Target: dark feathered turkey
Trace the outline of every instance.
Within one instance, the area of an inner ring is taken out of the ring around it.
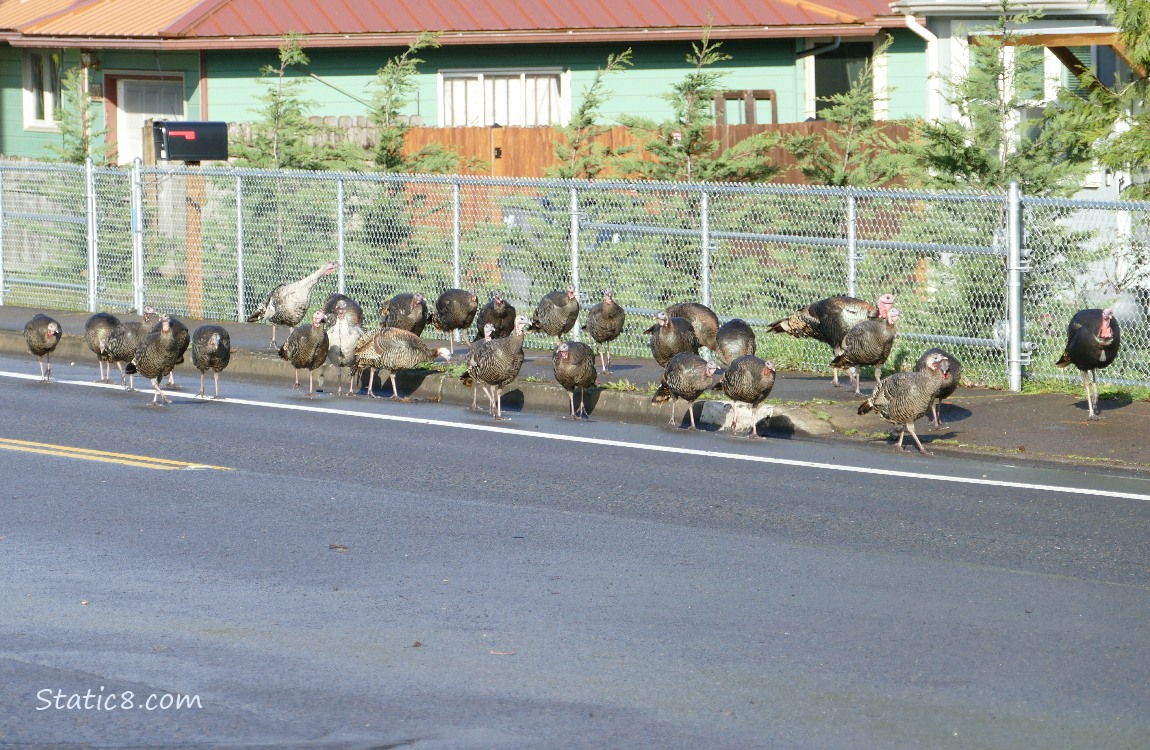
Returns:
[[[345,316],[352,326],[363,326],[364,316],[362,306],[349,296],[339,293],[333,293],[327,297],[321,307],[325,315],[326,324],[329,328],[335,325],[338,311],[343,310]]]
[[[276,348],[276,325],[295,326],[302,321],[311,303],[312,291],[321,278],[334,272],[340,265],[335,261],[329,261],[310,275],[297,281],[280,284],[272,289],[252,314],[247,318],[248,322],[266,321],[272,324],[271,347]]]
[[[1120,348],[1120,328],[1111,308],[1100,309],[1093,308],[1077,311],[1068,325],[1066,348],[1055,366],[1062,367],[1072,364],[1081,371],[1086,392],[1089,419],[1102,418],[1098,405],[1097,370],[1108,366],[1115,360]]]
[[[685,400],[688,404],[687,412],[690,419],[690,430],[696,429],[692,405],[696,399],[713,386],[713,377],[717,370],[716,366],[693,352],[680,352],[671,358],[665,368],[661,383],[652,399],[652,403],[662,403],[671,400],[671,416],[668,424],[675,427],[675,400]]]
[[[473,388],[473,410],[477,409],[477,389],[482,385],[495,418],[501,420],[501,400],[503,389],[517,378],[524,360],[523,343],[526,328],[530,322],[525,316],[517,316],[512,334],[507,337],[475,342],[467,357],[467,369],[460,378],[465,385]]]
[[[285,343],[279,350],[280,356],[294,367],[294,388],[299,390],[299,369],[308,369],[309,381],[308,398],[314,397],[314,371],[325,363],[329,347],[329,341],[327,333],[323,326],[325,317],[322,311],[317,310],[313,313],[311,322],[294,328]]]
[[[198,327],[192,334],[192,364],[201,372],[198,397],[205,397],[205,374],[209,371],[213,373],[214,387],[214,398],[219,400],[218,375],[229,365],[231,352],[230,333],[220,325],[206,324]]]
[[[901,428],[897,448],[903,451],[903,440],[908,430],[922,454],[928,454],[914,430],[914,422],[927,413],[937,393],[949,377],[949,362],[945,356],[936,353],[928,356],[922,370],[910,372],[899,372],[885,379],[858,409],[860,415],[875,411],[885,420]]]
[[[664,311],[670,318],[678,317],[686,319],[690,324],[700,345],[714,351],[717,346],[717,336],[720,325],[717,315],[708,307],[700,303],[690,302],[681,302],[667,306]]]
[[[944,380],[931,405],[931,418],[930,423],[933,428],[940,428],[944,423],[940,418],[940,408],[942,400],[951,396],[961,382],[962,366],[960,360],[948,351],[937,348],[933,348],[923,353],[913,369],[918,372],[926,367],[926,363],[931,354],[940,354],[947,358],[949,364],[948,377]]]
[[[552,355],[554,375],[558,383],[568,391],[572,418],[576,420],[579,416],[588,417],[585,407],[585,389],[596,384],[595,354],[589,345],[579,342],[562,342]],[[574,409],[574,392],[576,388],[580,389],[580,401],[579,410]]]
[[[454,288],[445,291],[438,297],[430,314],[430,322],[436,330],[446,333],[449,344],[450,353],[454,354],[454,332],[458,330],[467,331],[470,327],[478,311],[478,292]]]
[[[169,323],[179,347],[179,355],[175,364],[178,365],[184,363],[184,356],[190,346],[191,338],[190,332],[186,324],[173,315],[168,314]],[[174,369],[167,374],[169,379],[168,384],[170,388],[177,388],[174,379]],[[156,322],[153,326],[152,331],[159,331],[161,326],[160,322]]]
[[[325,319],[331,321],[327,330],[329,346],[327,356],[327,362],[337,367],[337,395],[342,395],[344,384],[342,377],[343,368],[348,368],[347,395],[353,397],[358,389],[353,386],[358,370],[356,366],[356,348],[358,343],[365,334],[363,329],[356,319],[356,311],[344,301],[337,301],[330,316],[325,316]],[[321,370],[320,381],[322,389],[324,384],[324,375]]]
[[[894,295],[884,294],[878,298],[876,305],[855,297],[837,296],[819,300],[801,309],[792,315],[769,324],[768,331],[778,333],[785,333],[795,338],[813,338],[832,347],[832,356],[836,357],[842,353],[840,346],[848,331],[863,320],[883,318],[894,303]],[[834,368],[832,381],[835,386],[839,385],[838,369]]]
[[[685,352],[698,353],[700,345],[691,325],[685,318],[669,317],[665,311],[661,311],[656,316],[656,324],[643,332],[650,334],[650,347],[653,357],[660,366],[666,367],[672,358],[678,353]]]
[[[607,290],[601,302],[593,306],[589,311],[582,329],[588,332],[599,348],[600,364],[604,373],[610,372],[610,357],[609,344],[621,335],[626,317],[624,309],[616,303],[611,292]]]
[[[122,384],[130,391],[134,391],[134,374],[127,372],[126,365],[134,359],[141,339],[146,333],[150,333],[153,327],[153,322],[159,319],[155,310],[150,305],[144,307],[141,320],[137,321],[122,321],[114,330],[108,340],[107,349],[110,360],[116,364],[120,372]]]
[[[420,336],[427,324],[429,313],[425,297],[421,292],[397,294],[383,304],[380,309],[380,327],[393,327],[406,330]]]
[[[119,318],[107,312],[98,312],[89,317],[85,325],[85,340],[91,351],[97,356],[99,372],[98,383],[110,383],[110,376],[112,360],[109,350],[109,341],[115,329],[121,322]]]
[[[36,315],[26,323],[23,332],[26,343],[31,353],[37,357],[40,368],[40,374],[43,382],[49,382],[51,375],[51,354],[58,345],[62,331],[59,322],[43,313]]]
[[[848,331],[840,346],[840,354],[831,361],[832,367],[850,367],[873,366],[876,385],[882,382],[881,372],[882,366],[890,355],[897,332],[897,321],[900,315],[897,309],[892,308],[887,313],[885,318],[864,320]],[[859,373],[852,368],[850,376],[856,394],[861,396]]]
[[[366,335],[360,339],[356,349],[356,371],[370,370],[367,393],[374,399],[374,375],[378,371],[382,382],[385,377],[390,380],[393,400],[410,400],[398,395],[396,373],[401,370],[414,368],[423,363],[432,361],[438,356],[449,362],[451,355],[448,347],[432,347],[413,333],[397,328],[383,328]]]
[[[773,362],[763,360],[753,355],[743,355],[733,360],[724,372],[721,381],[713,388],[723,393],[735,402],[748,405],[752,417],[749,438],[757,438],[757,423],[754,417],[759,406],[770,394],[775,382],[775,367]],[[737,403],[732,408],[732,432],[737,434]]]
[[[744,320],[736,318],[724,323],[719,327],[716,338],[716,354],[722,364],[729,365],[740,357],[756,354],[756,338],[752,327]]]
[[[479,312],[475,320],[477,332],[474,341],[483,338],[484,326],[489,323],[494,326],[492,338],[504,338],[513,332],[517,315],[515,307],[504,300],[501,291],[495,291],[488,303]]]
[[[553,337],[556,345],[560,344],[560,337],[572,330],[578,319],[580,307],[574,286],[569,284],[565,291],[554,291],[543,296],[535,310],[530,325],[525,329],[529,332],[541,332]]]
[[[143,335],[138,344],[135,357],[126,367],[126,372],[130,374],[138,373],[150,379],[155,391],[152,404],[170,403],[170,399],[164,395],[159,382],[169,374],[182,357],[181,344],[171,324],[170,315],[162,315],[156,329]]]

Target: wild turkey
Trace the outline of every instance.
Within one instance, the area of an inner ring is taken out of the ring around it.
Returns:
[[[88,346],[97,357],[99,372],[98,383],[109,383],[112,363],[108,347],[108,343],[114,330],[122,322],[115,316],[106,312],[98,312],[89,317],[85,325],[85,339]]]
[[[397,294],[384,303],[380,309],[380,327],[394,327],[409,331],[418,336],[422,334],[428,319],[428,307],[424,296],[421,292]]]
[[[614,301],[612,293],[609,289],[604,294],[603,300],[591,308],[581,329],[587,331],[599,347],[599,355],[603,373],[610,372],[610,357],[609,344],[621,335],[626,317],[624,309]]]
[[[932,348],[922,355],[913,369],[919,371],[925,368],[928,357],[933,354],[940,354],[947,358],[949,364],[948,373],[949,377],[944,380],[940,390],[936,393],[931,405],[931,418],[930,423],[933,428],[940,428],[944,423],[940,418],[940,408],[942,400],[951,396],[955,391],[961,380],[962,368],[961,362],[953,355],[944,349]]]
[[[494,326],[492,338],[503,338],[509,336],[513,332],[517,315],[515,307],[504,300],[501,291],[495,291],[488,303],[479,311],[475,320],[477,331],[475,342],[483,337],[484,326],[489,323]]]
[[[308,398],[314,398],[314,371],[323,365],[326,360],[329,347],[329,338],[323,326],[325,316],[321,310],[316,310],[312,315],[311,323],[294,328],[285,343],[279,350],[279,356],[293,365],[295,378],[294,388],[299,390],[299,369],[308,369],[309,381]]]
[[[565,291],[555,291],[544,295],[535,309],[531,323],[526,330],[530,332],[541,332],[553,337],[557,347],[560,342],[560,337],[570,331],[577,321],[580,308],[574,286],[569,284]]]
[[[713,377],[717,370],[717,366],[692,352],[680,352],[672,357],[666,366],[661,383],[652,399],[652,403],[664,403],[671,400],[671,416],[668,424],[675,427],[675,401],[681,399],[688,403],[687,413],[690,419],[690,430],[697,430],[691,405],[702,394],[713,386]]]
[[[192,363],[201,372],[198,397],[205,397],[205,373],[212,370],[214,382],[214,398],[219,400],[218,376],[230,363],[230,333],[220,325],[206,324],[198,327],[192,334]]]
[[[342,309],[350,324],[354,326],[362,326],[364,319],[362,307],[358,302],[344,294],[334,293],[326,298],[321,307],[326,319],[326,324],[329,328],[336,324],[337,310]]]
[[[720,325],[718,317],[712,309],[700,303],[688,302],[682,302],[670,305],[664,310],[670,318],[679,317],[686,319],[690,324],[700,345],[714,351],[717,346],[717,336]]]
[[[643,332],[651,335],[650,342],[650,347],[653,357],[660,366],[665,367],[676,354],[683,352],[689,352],[697,354],[699,350],[699,343],[690,322],[684,318],[676,317],[670,317],[664,310],[656,314],[656,324]]]
[[[49,382],[51,374],[51,354],[59,343],[61,332],[61,327],[58,321],[42,313],[36,315],[26,323],[23,332],[26,343],[31,353],[37,357],[43,382]]]
[[[327,331],[329,344],[327,362],[337,367],[337,395],[343,395],[342,369],[346,366],[349,370],[349,375],[347,396],[354,396],[356,391],[353,385],[358,371],[356,365],[356,349],[359,342],[365,334],[363,329],[357,321],[362,319],[362,310],[357,311],[353,301],[345,300],[336,300],[332,307],[332,312],[324,316],[329,325]],[[321,390],[324,384],[324,374],[321,370],[320,381]]]
[[[722,364],[728,366],[737,359],[741,357],[756,354],[756,336],[751,326],[742,319],[736,318],[724,323],[719,327],[716,338],[716,354]]]
[[[842,354],[841,343],[848,331],[863,320],[884,318],[887,310],[894,306],[895,298],[890,293],[879,296],[875,306],[864,300],[848,296],[836,296],[814,302],[791,315],[768,325],[768,331],[776,333],[785,333],[795,338],[813,338],[832,347],[832,357]],[[838,368],[834,368],[832,382],[835,387],[839,386]]]
[[[754,416],[759,406],[770,394],[775,382],[775,366],[773,362],[763,360],[753,355],[743,355],[733,360],[724,372],[721,380],[713,389],[722,392],[736,403],[732,405],[732,433],[737,433],[737,403],[749,405],[752,418],[751,428],[748,437],[753,439],[758,437],[756,423]]]
[[[517,378],[524,360],[523,343],[526,327],[532,322],[524,316],[518,316],[515,321],[515,326],[511,335],[503,338],[493,338],[489,341],[475,343],[470,350],[466,363],[467,369],[460,378],[464,385],[473,388],[473,402],[472,409],[476,410],[477,389],[481,384],[488,397],[495,419],[502,419],[501,404],[503,389]]]
[[[452,288],[445,291],[438,297],[430,316],[430,322],[435,329],[447,334],[450,354],[454,354],[454,332],[458,330],[465,331],[469,329],[478,311],[478,292]]]
[[[170,373],[182,356],[180,343],[174,330],[171,325],[171,317],[165,313],[160,318],[157,328],[145,334],[139,341],[135,357],[126,367],[126,373],[131,374],[138,373],[150,379],[155,392],[151,405],[160,405],[170,403],[170,399],[164,395],[159,382]]]
[[[292,327],[297,326],[303,319],[311,303],[312,291],[321,278],[334,272],[340,265],[335,261],[329,261],[310,275],[297,281],[281,284],[272,289],[253,313],[247,318],[247,322],[267,321],[272,324],[271,348],[276,349],[276,326],[280,325]]]
[[[191,335],[187,326],[175,316],[168,314],[169,323],[179,347],[179,355],[175,364],[182,364],[184,361],[184,355],[187,351],[191,342]],[[174,381],[174,369],[168,373],[168,382],[169,388],[178,388]],[[153,332],[160,330],[160,322],[157,321],[152,328]]]
[[[1072,364],[1081,371],[1086,392],[1089,419],[1102,419],[1098,403],[1098,395],[1096,371],[1111,365],[1120,350],[1120,328],[1111,308],[1100,309],[1092,308],[1078,311],[1072,318],[1067,329],[1067,343],[1061,358],[1055,363],[1059,368]]]
[[[595,353],[586,343],[570,342],[562,342],[552,355],[554,375],[557,381],[569,394],[572,420],[587,415],[584,402],[586,388],[594,386],[596,382]],[[580,388],[580,405],[577,413],[574,404],[574,390]]]
[[[944,386],[944,382],[949,378],[949,360],[939,352],[927,356],[923,369],[911,372],[899,372],[885,379],[868,399],[859,406],[858,414],[862,415],[874,410],[885,420],[901,428],[897,446],[898,450],[903,450],[903,440],[908,430],[922,454],[929,454],[920,441],[914,429],[914,422],[927,413],[937,393]]]
[[[841,353],[832,360],[831,367],[852,367],[850,379],[855,388],[855,394],[861,396],[859,373],[853,367],[873,366],[876,384],[882,383],[881,370],[891,352],[897,331],[896,323],[901,314],[897,309],[891,308],[884,319],[870,319],[862,321],[851,329],[844,338],[840,347]]]
[[[355,354],[357,373],[367,368],[370,372],[367,389],[368,395],[374,399],[374,377],[377,370],[380,374],[381,384],[385,376],[390,380],[393,400],[408,401],[408,398],[400,397],[397,390],[396,373],[400,370],[413,368],[423,363],[432,361],[438,356],[449,362],[451,355],[448,347],[432,348],[418,336],[402,329],[391,327],[379,329],[362,337],[357,345]]]
[[[141,321],[121,321],[108,338],[107,351],[110,361],[116,364],[120,372],[122,385],[129,391],[134,391],[134,374],[127,372],[126,365],[134,359],[140,342],[144,335],[152,331],[153,321],[158,319],[158,315],[152,306],[144,306]]]

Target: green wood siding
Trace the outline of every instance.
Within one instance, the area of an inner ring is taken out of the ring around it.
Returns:
[[[896,30],[891,32],[895,40],[887,53],[888,109],[888,119],[898,119],[903,117],[926,116],[927,112],[928,88],[926,48],[925,41],[909,30]]]

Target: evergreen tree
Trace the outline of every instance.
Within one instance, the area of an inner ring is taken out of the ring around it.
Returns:
[[[61,79],[61,104],[53,114],[60,131],[62,144],[51,144],[47,147],[62,160],[69,163],[83,164],[90,155],[96,163],[104,162],[106,158],[105,134],[107,128],[97,127],[92,99],[84,83],[84,78],[79,68],[69,68]]]
[[[601,142],[599,138],[610,130],[610,126],[596,123],[600,108],[606,99],[603,89],[605,76],[623,69],[632,65],[631,48],[616,55],[609,55],[606,67],[599,68],[591,84],[583,93],[582,100],[569,125],[557,129],[561,136],[561,140],[556,141],[554,154],[558,164],[547,170],[547,176],[571,179],[595,179],[606,169],[610,161],[626,153],[631,147],[613,148]]]

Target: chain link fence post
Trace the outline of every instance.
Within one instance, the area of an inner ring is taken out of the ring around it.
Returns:
[[[580,291],[580,255],[579,236],[580,226],[579,215],[580,207],[578,189],[573,186],[570,190],[570,235],[571,257],[571,283],[574,287],[577,301],[582,299]],[[572,330],[572,335],[575,341],[580,341],[580,327],[577,323]]]
[[[711,307],[711,244],[710,221],[710,194],[704,189],[701,194],[700,211],[701,252],[700,275],[700,286],[701,304]]]
[[[6,281],[5,276],[5,256],[4,252],[6,219],[4,209],[4,182],[5,172],[0,168],[0,305],[5,304]]]
[[[88,312],[97,312],[98,296],[98,280],[97,201],[93,158],[89,156],[85,161],[84,177],[85,181],[88,270],[87,286],[88,290]]]
[[[1009,339],[1008,348],[1008,386],[1011,391],[1019,392],[1022,388],[1022,346],[1023,324],[1022,301],[1022,230],[1021,191],[1017,182],[1012,181],[1009,185],[1008,192],[1007,221],[1007,278]]]
[[[847,268],[847,295],[853,297],[857,296],[857,276],[858,272],[857,263],[859,259],[857,244],[857,200],[855,195],[851,194],[847,196],[846,213]]]
[[[244,225],[243,202],[243,183],[242,176],[237,174],[235,178],[236,245],[237,249],[237,321],[244,321],[247,317],[245,312],[246,308],[244,270]]]
[[[130,231],[131,235],[133,308],[137,313],[142,313],[145,295],[144,276],[144,239],[143,198],[142,159],[136,158],[132,163],[130,185]]]
[[[453,288],[462,288],[461,255],[462,233],[462,226],[461,185],[458,179],[452,179],[452,240]]]
[[[338,264],[337,277],[337,293],[346,295],[346,255],[345,232],[345,181],[341,178],[337,178],[336,205],[337,215],[336,219],[337,229],[337,260]]]

